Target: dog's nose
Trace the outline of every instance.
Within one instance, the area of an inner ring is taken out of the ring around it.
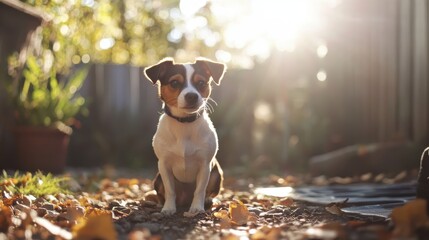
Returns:
[[[194,93],[187,93],[185,96],[186,103],[189,105],[195,105],[197,103],[198,99],[198,94]]]

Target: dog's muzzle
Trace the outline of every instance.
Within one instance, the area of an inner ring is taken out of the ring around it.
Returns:
[[[192,92],[185,94],[185,99],[187,108],[195,108],[198,106],[196,106],[198,102],[199,98],[198,94]]]

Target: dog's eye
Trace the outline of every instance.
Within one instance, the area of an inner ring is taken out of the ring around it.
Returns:
[[[170,86],[174,89],[179,89],[181,87],[181,83],[177,80],[173,80],[169,82]]]
[[[206,85],[207,87],[207,85],[206,81],[202,80],[198,80],[196,84],[197,88],[204,88]]]

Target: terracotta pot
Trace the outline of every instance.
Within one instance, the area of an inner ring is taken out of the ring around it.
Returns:
[[[17,160],[16,165],[19,170],[28,171],[35,171],[40,170],[44,172],[59,173],[63,172],[65,168],[70,135],[71,135],[71,129],[68,131],[61,131],[57,128],[49,127],[17,126],[14,130],[17,150]]]

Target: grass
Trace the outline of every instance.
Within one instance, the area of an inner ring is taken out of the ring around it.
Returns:
[[[66,182],[67,182],[68,178],[64,177],[57,177],[50,174],[45,174],[41,172],[31,173],[28,172],[26,173],[15,172],[13,175],[9,175],[6,171],[3,171],[3,175],[0,178],[0,191],[7,191],[11,194],[34,195],[32,196],[38,197],[48,195],[54,195],[60,193],[69,193]]]

